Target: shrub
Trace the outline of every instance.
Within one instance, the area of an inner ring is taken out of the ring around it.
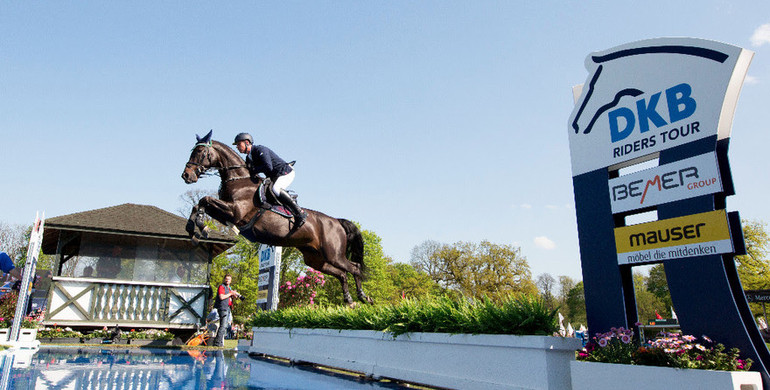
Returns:
[[[294,283],[289,281],[279,286],[279,304],[280,308],[295,306],[299,306],[314,305],[317,294],[317,290],[325,284],[325,280],[322,273],[311,268],[307,268],[304,275],[299,275]]]
[[[318,328],[385,331],[397,335],[409,332],[431,332],[485,334],[551,335],[557,328],[556,311],[550,309],[539,299],[525,295],[510,297],[497,303],[485,298],[481,300],[454,300],[447,298],[434,298],[422,300],[406,299],[399,303],[373,306],[365,305],[354,308],[340,306],[292,307],[272,312],[257,312],[250,325],[256,327]]]

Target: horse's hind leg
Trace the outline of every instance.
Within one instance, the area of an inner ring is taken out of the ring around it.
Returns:
[[[373,304],[373,300],[364,293],[362,286],[363,275],[360,271],[360,265],[359,268],[359,272],[353,274],[354,279],[356,284],[357,295],[358,299],[364,303]]]
[[[353,304],[353,301],[349,291],[347,280],[347,274],[345,271],[338,268],[334,266],[329,263],[324,262],[321,267],[320,271],[326,274],[331,275],[335,277],[340,281],[343,293],[343,298],[346,304],[351,305]]]

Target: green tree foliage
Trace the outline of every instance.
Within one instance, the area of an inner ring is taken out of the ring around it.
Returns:
[[[673,306],[666,277],[664,265],[659,263],[650,268],[649,275],[646,280],[646,289],[655,296],[663,303],[667,310],[667,312],[670,312]]]
[[[759,290],[770,289],[770,262],[767,257],[768,245],[768,234],[766,230],[766,224],[760,221],[742,220],[743,232],[747,255],[737,256],[735,258],[738,274],[742,285],[745,290]],[[761,303],[751,303],[750,307],[755,316],[765,313]]]
[[[445,295],[445,291],[434,281],[429,277],[427,273],[416,270],[412,265],[404,263],[390,263],[388,269],[389,276],[392,281],[396,295],[389,298],[388,301],[394,303],[402,298],[411,299],[422,299],[432,297],[437,297]]]
[[[647,289],[647,277],[640,273],[636,272],[633,274],[635,297],[636,297],[637,313],[640,322],[645,323],[656,318],[655,313],[656,311],[663,316],[665,316],[668,308],[665,305],[660,299]]]
[[[587,324],[587,318],[585,302],[584,286],[582,280],[574,285],[566,294],[565,305],[567,309],[567,319],[574,324]]]
[[[762,289],[770,289],[770,262],[767,258],[768,244],[768,234],[765,229],[766,224],[758,221],[753,221],[743,220],[742,223],[747,255],[735,256],[738,272],[743,288],[747,290]]]
[[[485,240],[480,243],[459,242],[451,245],[437,243],[433,241],[427,241],[413,249],[411,263],[415,269],[426,273],[443,287],[455,291],[468,298],[477,298],[488,297],[492,299],[501,299],[513,293],[537,294],[537,288],[532,280],[531,273],[526,259],[522,256],[519,248],[508,245],[497,245]]]
[[[258,291],[259,259],[258,255],[259,245],[251,242],[239,236],[236,245],[226,252],[214,258],[213,261],[210,282],[214,294],[228,272],[232,277],[231,288],[243,295],[244,299],[235,301],[233,307],[234,322],[243,323],[247,317],[256,311],[256,303]],[[212,296],[211,303],[216,299]]]

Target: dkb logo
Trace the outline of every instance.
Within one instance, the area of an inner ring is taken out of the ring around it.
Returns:
[[[606,68],[610,69],[607,73],[613,73],[612,67],[618,60],[640,55],[665,53],[690,55],[721,63],[727,59],[728,55],[711,49],[685,46],[671,45],[673,46],[657,46],[641,47],[620,51],[602,56],[592,56],[591,60],[598,65],[593,74],[581,105],[571,124],[576,134],[586,134],[590,133],[599,117],[606,112],[618,106],[623,97],[637,97],[645,93],[642,86],[629,85],[613,94],[613,98],[609,101],[601,101],[593,97],[599,91],[603,91],[603,95],[607,95],[607,90],[612,83],[611,78],[605,83],[604,73]],[[658,127],[668,124],[658,112],[657,107],[662,92],[654,92],[648,100],[642,99],[636,101],[637,114],[628,108],[620,108],[609,112],[610,126],[615,129],[612,135],[612,142],[620,141],[630,135],[636,123],[636,118],[639,118],[640,131],[643,133],[649,130],[649,121]],[[695,100],[691,97],[692,89],[688,83],[683,83],[670,88],[665,91],[670,123],[686,118],[693,114],[697,106]],[[621,117],[625,120],[625,127],[620,130],[618,122]],[[614,71],[623,72],[619,69]]]

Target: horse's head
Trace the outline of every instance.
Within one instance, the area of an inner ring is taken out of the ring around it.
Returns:
[[[188,184],[195,183],[204,172],[213,167],[214,167],[218,159],[217,152],[213,146],[211,138],[213,130],[203,137],[196,136],[197,141],[186,164],[181,178]]]

